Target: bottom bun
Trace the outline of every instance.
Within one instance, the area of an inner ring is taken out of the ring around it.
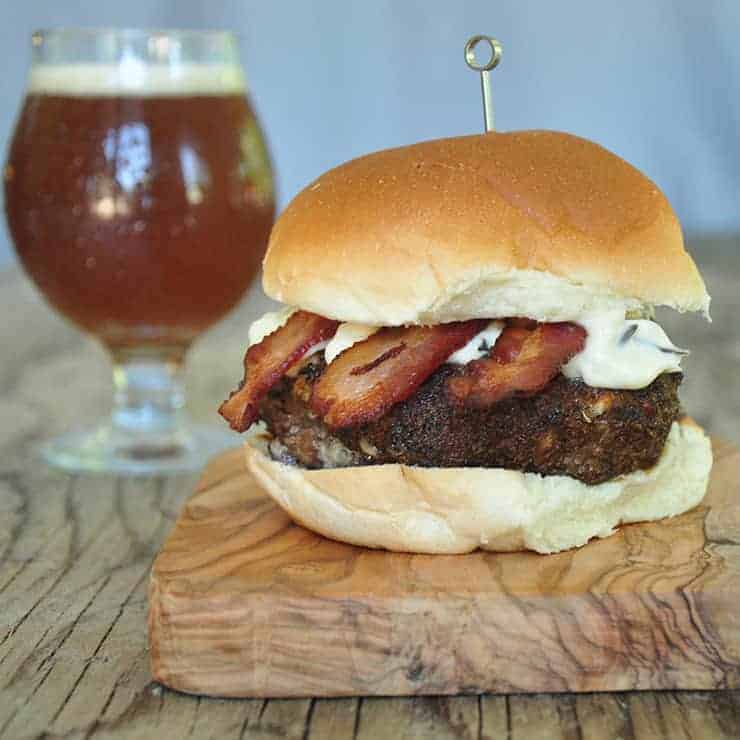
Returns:
[[[418,553],[466,553],[479,548],[495,551],[532,550],[546,554],[584,545],[591,537],[608,537],[619,524],[658,519],[683,513],[698,504],[706,492],[712,462],[711,443],[701,428],[687,418],[673,424],[659,462],[649,470],[634,472],[591,487],[567,476],[546,476],[497,468],[425,468],[400,465],[382,465],[310,470],[275,462],[262,452],[259,436],[245,444],[248,468],[260,484],[295,521],[329,538],[367,547]]]

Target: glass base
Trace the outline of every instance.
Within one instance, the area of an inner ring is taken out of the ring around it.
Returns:
[[[108,424],[94,430],[71,432],[44,442],[40,447],[40,453],[48,464],[70,471],[126,474],[131,475],[149,475],[196,471],[202,469],[210,458],[221,451],[239,446],[240,438],[232,432],[213,426],[189,424],[179,429],[175,434],[149,437],[123,433]]]

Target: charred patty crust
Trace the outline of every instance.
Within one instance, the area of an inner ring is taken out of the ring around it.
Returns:
[[[589,484],[597,484],[618,476],[654,466],[662,452],[670,427],[680,414],[677,390],[682,378],[680,373],[662,374],[648,387],[638,390],[614,390],[594,388],[559,375],[542,391],[533,396],[510,398],[483,410],[451,403],[445,388],[447,378],[457,371],[453,366],[443,365],[410,399],[396,405],[378,421],[332,432],[308,407],[311,387],[324,368],[323,360],[317,355],[293,378],[285,377],[266,397],[260,407],[261,415],[274,439],[269,447],[274,458],[312,468],[393,463],[430,467],[497,467],[549,475],[567,475]]]

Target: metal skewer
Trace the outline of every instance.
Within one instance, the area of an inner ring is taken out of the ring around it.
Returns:
[[[498,65],[502,55],[502,47],[498,40],[486,35],[475,35],[468,40],[465,45],[465,60],[468,67],[480,73],[484,115],[484,123],[486,132],[494,131],[494,114],[489,73]],[[478,63],[475,54],[475,48],[482,40],[488,44],[490,51],[490,57],[485,64]]]

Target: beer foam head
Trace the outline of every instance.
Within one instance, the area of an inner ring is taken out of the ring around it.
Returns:
[[[133,59],[116,64],[40,64],[32,66],[29,77],[28,92],[37,94],[64,95],[75,97],[106,96],[127,96],[138,97],[239,94],[245,91],[246,85],[241,67],[234,64],[202,64],[156,65]]]

